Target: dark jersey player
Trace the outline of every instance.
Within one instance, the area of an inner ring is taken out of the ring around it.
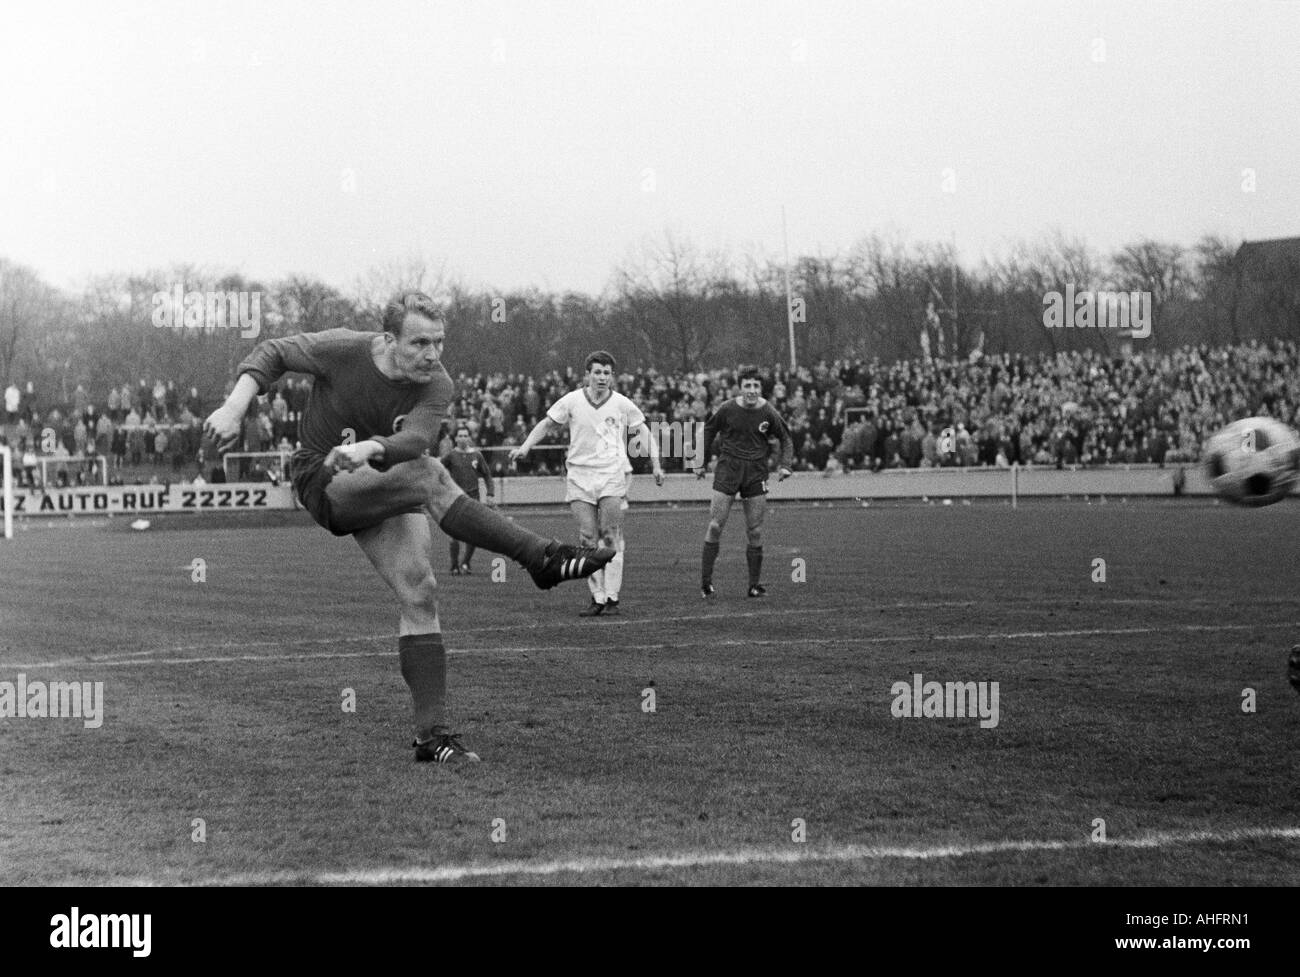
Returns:
[[[440,458],[455,483],[470,499],[479,500],[479,478],[485,481],[488,505],[495,505],[495,490],[492,476],[482,452],[473,446],[472,436],[467,426],[459,425],[455,432],[455,447]],[[471,561],[476,549],[472,543],[466,543],[463,559],[460,554],[460,541],[452,537],[450,541],[451,575],[471,575]]]
[[[739,373],[740,396],[724,403],[705,423],[701,464],[696,474],[702,479],[714,450],[720,455],[715,472],[709,522],[703,547],[701,582],[702,595],[706,600],[715,597],[712,577],[721,537],[735,496],[739,494],[745,511],[747,531],[748,598],[762,597],[766,592],[761,582],[762,550],[762,527],[766,510],[769,439],[780,439],[778,481],[789,477],[794,446],[785,421],[761,395],[761,380],[757,370],[747,369]]]
[[[439,461],[429,456],[454,388],[441,362],[446,326],[434,301],[420,292],[399,294],[384,309],[382,333],[335,329],[262,342],[240,365],[238,382],[224,404],[205,420],[205,431],[224,452],[240,434],[240,422],[252,401],[285,372],[306,372],[316,378],[300,422],[301,448],[293,455],[291,476],[301,502],[319,524],[337,535],[351,535],[397,597],[401,608],[398,648],[401,672],[412,693],[416,730],[415,759],[449,764],[477,760],[449,730],[446,705],[446,659],[440,629],[432,564],[431,515],[448,535],[509,556],[527,568],[540,588],[587,576],[611,560],[614,550],[566,546],[522,529],[493,510],[466,497]]]

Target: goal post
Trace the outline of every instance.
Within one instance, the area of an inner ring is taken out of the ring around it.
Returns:
[[[230,452],[221,456],[222,470],[227,482],[268,481],[278,484],[288,480],[292,451],[273,450],[258,452]]]
[[[40,471],[40,484],[44,487],[50,486],[49,467],[54,464],[67,476],[69,467],[84,469],[88,462],[97,470],[97,474],[92,474],[91,478],[98,478],[98,484],[108,486],[108,460],[105,456],[96,454],[92,456],[78,455],[60,458],[53,456],[43,456],[38,459],[38,464]]]

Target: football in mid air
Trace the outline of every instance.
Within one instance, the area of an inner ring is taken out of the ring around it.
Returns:
[[[1216,492],[1228,501],[1245,506],[1265,506],[1279,501],[1287,495],[1300,477],[1300,437],[1290,428],[1278,421],[1268,417],[1252,417],[1233,422],[1215,434],[1206,442],[1204,457],[1206,474]]]

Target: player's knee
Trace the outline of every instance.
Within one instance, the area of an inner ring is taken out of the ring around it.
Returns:
[[[706,539],[710,542],[717,542],[720,538],[722,531],[722,524],[715,520],[711,520],[708,525],[706,532]]]
[[[616,548],[621,538],[621,534],[613,530],[604,530],[601,535],[601,545],[607,548]]]
[[[448,498],[457,494],[460,490],[445,467],[440,461],[429,456],[423,456],[416,461],[420,478],[429,491],[431,500],[435,501]]]
[[[427,567],[414,569],[403,575],[399,588],[399,596],[404,606],[424,610],[436,610],[437,592],[437,584],[432,569]]]
[[[579,533],[579,540],[581,545],[586,546],[595,546],[599,537],[594,531],[582,530]]]
[[[755,527],[747,529],[747,541],[749,546],[761,546],[762,542],[762,533],[761,528]]]

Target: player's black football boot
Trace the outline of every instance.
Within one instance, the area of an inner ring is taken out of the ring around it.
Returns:
[[[604,614],[608,616],[612,615],[616,616],[621,614],[619,600],[615,598],[608,598],[604,606]]]
[[[766,588],[760,584],[749,587],[747,594],[747,598],[760,598],[766,596]]]
[[[589,606],[579,613],[579,617],[596,617],[601,615],[606,609],[606,605],[597,601],[593,598]]]
[[[429,762],[449,764],[470,763],[480,762],[480,758],[477,754],[465,749],[459,740],[459,734],[446,734],[435,736],[426,742],[414,741],[416,762]]]
[[[701,595],[704,600],[713,600],[716,596],[716,590],[712,584],[703,584],[701,587]]]
[[[554,539],[546,548],[546,558],[541,568],[529,571],[538,589],[549,589],[562,582],[585,578],[601,569],[618,554],[614,548],[582,546],[561,543]]]

